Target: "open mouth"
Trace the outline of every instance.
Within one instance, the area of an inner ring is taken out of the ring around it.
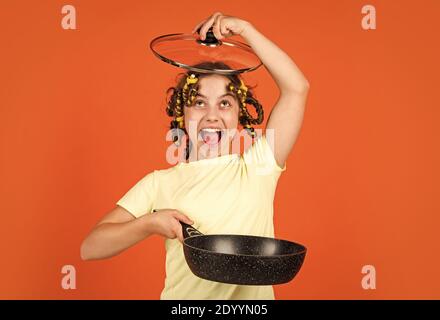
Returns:
[[[222,130],[218,128],[205,128],[200,130],[199,135],[203,142],[209,145],[215,145],[219,143],[222,137]]]

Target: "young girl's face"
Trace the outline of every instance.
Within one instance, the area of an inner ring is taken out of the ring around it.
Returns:
[[[197,151],[202,146],[211,149],[219,149],[220,138],[224,143],[227,136],[225,129],[237,129],[238,123],[239,105],[237,100],[233,93],[229,91],[227,87],[230,81],[227,77],[220,75],[209,75],[199,79],[199,85],[198,94],[195,98],[192,106],[185,106],[184,111],[184,118],[185,128],[192,142],[193,146],[197,146]],[[228,141],[232,138],[229,131],[229,136]]]

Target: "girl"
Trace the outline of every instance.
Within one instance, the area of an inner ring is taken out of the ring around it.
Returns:
[[[185,160],[167,169],[151,171],[131,188],[117,203],[116,207],[102,218],[82,243],[81,256],[83,260],[102,259],[116,255],[153,234],[158,234],[166,238],[166,280],[160,299],[274,299],[273,286],[244,286],[220,283],[199,278],[192,273],[187,265],[183,254],[181,221],[192,224],[204,234],[244,234],[274,237],[273,222],[273,200],[278,178],[286,168],[285,162],[297,138],[301,127],[309,86],[308,81],[288,55],[263,35],[248,21],[217,12],[196,26],[193,33],[200,28],[200,36],[203,41],[208,30],[212,26],[215,37],[220,40],[233,35],[241,35],[259,57],[277,84],[280,94],[267,122],[264,134],[258,136],[251,125],[263,122],[263,109],[238,75],[199,74],[189,70],[175,87],[167,107],[167,114],[172,117],[171,126],[175,134],[174,142],[185,147]],[[240,123],[253,138],[253,144],[241,154],[239,150],[220,154],[218,146],[226,144],[232,145],[239,135],[225,133],[234,131]],[[254,105],[257,115],[254,119],[247,110],[247,105]],[[270,131],[274,139],[268,140]]]

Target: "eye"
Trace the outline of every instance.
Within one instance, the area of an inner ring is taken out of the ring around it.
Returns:
[[[230,102],[227,100],[222,100],[221,103],[222,106],[231,107],[232,106]]]
[[[200,107],[203,106],[204,102],[205,101],[198,99],[200,100],[196,100],[194,103],[194,104],[196,107]]]

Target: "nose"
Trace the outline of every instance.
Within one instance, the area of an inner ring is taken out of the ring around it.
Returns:
[[[216,108],[211,108],[213,107],[209,108],[208,109],[206,116],[206,120],[209,122],[214,123],[218,122],[220,118],[219,119],[219,114]]]

